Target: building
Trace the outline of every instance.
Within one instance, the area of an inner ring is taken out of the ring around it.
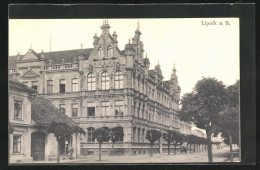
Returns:
[[[11,56],[9,61],[10,75],[15,77],[28,86],[37,90],[38,94],[43,96],[64,113],[70,117],[82,127],[87,133],[86,137],[81,137],[81,155],[97,154],[98,145],[93,136],[94,130],[101,127],[108,128],[112,128],[118,126],[123,128],[124,136],[121,140],[116,143],[113,150],[119,154],[144,154],[149,152],[150,147],[149,142],[145,139],[146,131],[150,129],[156,129],[162,131],[171,130],[180,131],[180,122],[177,114],[179,107],[180,94],[181,90],[179,85],[175,67],[172,70],[172,74],[169,80],[165,81],[159,63],[153,69],[149,69],[150,65],[149,58],[144,53],[144,45],[141,39],[141,32],[139,29],[139,23],[132,39],[125,46],[123,50],[119,50],[116,31],[111,35],[109,31],[110,27],[107,20],[104,20],[101,30],[101,36],[94,35],[93,40],[93,48],[51,52],[46,52],[36,53],[32,48],[24,55]],[[111,154],[111,143],[108,141],[102,145],[104,153]],[[159,140],[158,144],[154,147],[154,153],[161,149],[163,140]]]
[[[192,129],[191,131],[192,127],[191,124],[187,122],[182,121],[178,122],[180,123],[180,130],[179,128],[180,133],[184,134],[185,135],[191,135],[192,133]]]
[[[30,88],[14,79],[10,78],[9,81],[9,163],[27,163],[32,161],[47,160],[55,160],[57,156],[57,143],[56,138],[53,133],[48,133],[47,130],[48,125],[53,121],[65,123],[71,127],[78,127],[78,125],[74,122],[67,116],[61,113],[47,100],[45,98],[36,96],[36,92],[34,89]],[[66,141],[64,139],[63,145],[61,145],[61,155],[71,154],[67,151],[71,148],[75,148],[73,155],[74,158],[80,155],[80,142],[78,134],[75,133],[71,135],[71,138]]]

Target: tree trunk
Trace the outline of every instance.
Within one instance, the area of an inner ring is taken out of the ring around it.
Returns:
[[[211,131],[209,131],[211,132],[207,131],[207,146],[208,156],[208,160],[209,162],[213,162],[212,153],[212,148],[211,137],[211,133],[212,135]]]
[[[177,144],[175,142],[174,146],[175,144],[174,154],[176,154],[176,146]]]
[[[233,136],[229,135],[229,139],[230,149],[230,162],[233,162],[233,154],[232,143],[233,145],[232,141],[232,137]]]
[[[101,143],[99,143],[99,162],[101,162]]]
[[[57,143],[57,163],[60,163],[60,140],[58,138]]]
[[[191,143],[189,144],[190,146],[190,154],[191,152]]]
[[[113,141],[112,144],[112,148],[113,150],[114,143]]]
[[[194,142],[193,147],[193,152],[195,152],[195,148],[196,146]]]
[[[169,156],[170,148],[170,143],[168,143],[168,154]]]
[[[152,152],[153,144],[151,142],[151,147],[150,154],[151,158],[153,156]]]

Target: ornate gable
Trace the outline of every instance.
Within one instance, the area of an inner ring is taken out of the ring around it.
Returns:
[[[22,77],[23,78],[27,78],[38,77],[39,75],[33,71],[31,70],[27,70],[29,71],[26,71]]]
[[[34,51],[31,49],[29,49],[27,53],[26,53],[22,59],[23,60],[38,60],[39,58],[38,54]]]
[[[91,56],[90,55],[90,59],[101,60],[106,59],[110,59],[117,58],[121,57],[121,53],[117,45],[117,34],[114,32],[112,36],[109,32],[110,25],[109,27],[108,21],[104,21],[103,25],[101,26],[102,32],[100,36],[98,37],[95,33],[94,40],[94,44],[93,42],[94,48],[94,50]]]

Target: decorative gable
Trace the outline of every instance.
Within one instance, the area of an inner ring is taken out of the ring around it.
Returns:
[[[38,54],[34,51],[31,49],[29,49],[27,53],[26,53],[22,59],[23,60],[38,60],[39,58]]]
[[[102,31],[102,34],[98,37],[95,33],[94,40],[94,50],[90,57],[90,60],[94,59],[94,60],[113,59],[118,58],[122,56],[120,51],[117,46],[117,35],[114,31],[113,36],[109,33],[109,30],[110,26],[108,25],[108,21],[106,20],[101,27]]]
[[[39,75],[33,71],[31,70],[27,70],[29,71],[26,71],[22,77],[23,78],[27,78],[38,77]]]

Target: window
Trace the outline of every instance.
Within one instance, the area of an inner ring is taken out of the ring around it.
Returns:
[[[87,141],[90,142],[94,142],[95,140],[94,136],[93,135],[93,134],[95,130],[96,129],[92,127],[88,127],[90,128],[87,128]]]
[[[49,94],[53,93],[53,80],[47,80],[47,93]]]
[[[22,117],[22,102],[18,100],[14,100],[14,119],[21,119]]]
[[[101,88],[102,90],[106,90],[109,89],[109,76],[108,72],[103,72],[101,76]]]
[[[103,101],[105,102],[101,102],[101,115],[108,115],[109,111],[109,102],[107,101]]]
[[[98,58],[103,58],[103,49],[100,47],[98,50]]]
[[[90,73],[89,75],[88,73],[87,80],[87,89],[91,91],[94,90],[95,90],[96,86],[95,85],[95,77],[94,73]]]
[[[87,107],[87,116],[95,116],[95,107]]]
[[[141,105],[139,103],[138,112],[138,117],[140,117],[140,113],[141,107],[140,109]]]
[[[78,117],[78,104],[72,104],[72,117]]]
[[[142,132],[142,142],[144,142],[145,135],[144,137],[144,135],[145,129],[143,129]]]
[[[65,93],[65,80],[60,80],[60,93]]]
[[[133,127],[133,142],[135,142],[136,131],[136,127]]]
[[[120,71],[116,71],[115,76],[115,88],[118,89],[124,88],[123,87],[123,73]]]
[[[138,128],[138,142],[140,142],[140,128]]]
[[[38,82],[36,81],[32,81],[32,88],[37,91],[37,86]]]
[[[64,114],[66,113],[65,104],[60,104],[59,107],[60,112]]]
[[[13,153],[21,153],[21,137],[23,136],[19,135],[13,135]]]
[[[77,92],[78,90],[78,79],[72,79],[72,92]]]
[[[113,49],[110,45],[107,50],[107,56],[108,58],[112,58],[113,56]]]
[[[145,110],[145,105],[143,104],[142,114],[142,118],[145,118],[145,112],[144,114]]]
[[[137,116],[135,115],[136,113],[135,114],[136,106],[136,102],[134,100],[134,109],[133,107],[134,116]]]
[[[123,115],[123,101],[115,101],[115,115]]]
[[[119,126],[117,127],[120,128],[123,134],[122,135],[121,137],[120,135],[117,141],[123,141],[124,134],[123,129],[123,127]]]

